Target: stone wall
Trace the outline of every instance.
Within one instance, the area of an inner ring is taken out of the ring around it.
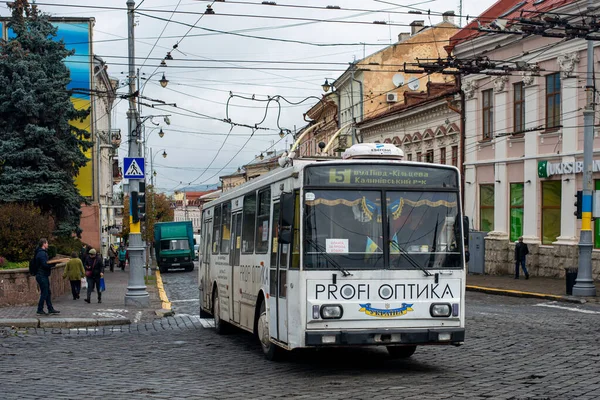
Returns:
[[[531,276],[539,276],[546,277],[563,278],[565,274],[564,268],[576,268],[578,265],[578,255],[579,249],[577,245],[558,245],[546,246],[528,243],[528,248],[530,253],[527,257],[527,267]],[[515,247],[515,243],[511,243],[507,240],[500,240],[493,238],[485,237],[485,273],[493,275],[513,275],[515,271],[514,251]],[[592,251],[592,275],[595,280],[600,280],[600,251]]]
[[[15,269],[11,270],[0,270],[0,307],[4,306],[21,305],[36,305],[39,299],[39,290],[38,285],[34,276],[30,276],[28,269]],[[70,284],[68,280],[61,278],[66,264],[62,263],[53,268],[50,278],[51,291],[53,299],[70,292]]]

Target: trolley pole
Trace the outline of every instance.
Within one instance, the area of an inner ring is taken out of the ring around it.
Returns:
[[[132,207],[137,207],[137,204],[132,204],[134,197],[132,193],[139,192],[139,185],[140,179],[129,179],[130,211],[130,228],[128,252],[129,254],[129,278],[127,291],[124,301],[126,306],[149,307],[149,295],[146,289],[144,278],[144,266],[143,253],[144,249],[141,234],[141,224],[139,221],[134,224],[132,216]],[[136,88],[136,81],[134,35],[134,10],[135,2],[132,0],[127,0],[128,18],[128,48],[129,70],[129,109],[127,113],[129,134],[128,139],[128,146],[129,157],[140,157],[141,153],[140,118],[136,106],[136,100],[135,96]]]
[[[587,40],[587,70],[586,93],[586,106],[583,112],[584,118],[584,154],[582,212],[582,221],[579,245],[579,257],[578,272],[573,291],[573,296],[596,296],[596,289],[592,277],[592,247],[593,247],[591,226],[592,224],[592,194],[593,188],[592,181],[593,165],[594,129],[594,100],[595,92],[593,76],[594,70],[594,61],[593,40]],[[593,0],[588,0],[588,10],[593,10]]]

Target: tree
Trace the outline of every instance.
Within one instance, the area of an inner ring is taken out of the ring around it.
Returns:
[[[28,0],[17,0],[9,5],[13,15],[7,24],[15,36],[0,45],[0,194],[0,202],[25,204],[32,203],[54,219],[56,234],[68,234],[79,231],[81,211],[80,206],[85,200],[76,188],[74,178],[88,161],[83,152],[92,146],[87,132],[71,125],[70,121],[85,120],[90,110],[76,110],[71,100],[67,86],[70,82],[70,73],[63,61],[75,52],[66,49],[64,42],[55,40],[57,30],[49,21],[48,16],[38,11],[37,6],[28,4]]]

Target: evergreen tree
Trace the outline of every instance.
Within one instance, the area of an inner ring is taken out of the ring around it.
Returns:
[[[67,86],[70,81],[70,72],[63,62],[65,58],[75,53],[66,49],[63,41],[55,41],[57,29],[49,22],[48,16],[38,11],[37,6],[28,4],[28,0],[17,0],[11,4],[12,17],[7,25],[14,32],[14,36],[0,45],[0,203],[33,203],[54,218],[56,234],[68,234],[79,229],[81,211],[80,206],[85,200],[76,188],[74,180],[80,170],[88,161],[83,152],[91,147],[88,133],[71,125],[70,121],[85,120],[90,110],[76,110],[71,100]]]

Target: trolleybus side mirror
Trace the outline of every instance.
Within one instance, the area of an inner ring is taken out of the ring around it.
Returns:
[[[467,248],[469,244],[469,229],[470,223],[468,215],[463,217],[464,243]]]
[[[294,193],[282,193],[280,197],[280,211],[279,228],[278,239],[279,243],[286,244],[290,244],[292,241],[292,227],[294,218],[295,206],[295,197]]]
[[[289,193],[285,192],[280,195],[280,226],[285,227],[291,227],[293,224],[295,208],[295,197],[294,193]]]

